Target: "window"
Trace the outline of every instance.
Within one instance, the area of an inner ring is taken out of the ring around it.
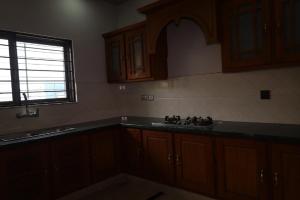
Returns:
[[[27,94],[26,95],[30,104],[34,104],[70,102],[75,102],[76,100],[74,75],[72,53],[72,45],[71,41],[31,35],[9,32],[0,32],[0,106],[17,106],[22,105],[24,98],[23,94]]]

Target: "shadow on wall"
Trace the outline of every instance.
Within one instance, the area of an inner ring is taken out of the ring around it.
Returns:
[[[194,75],[201,74],[205,74],[218,73],[222,72],[221,54],[220,45],[218,44],[211,45],[207,45],[205,39],[204,35],[201,29],[197,24],[190,20],[182,20],[178,26],[174,23],[167,25],[168,49],[168,68],[169,78],[181,77]]]

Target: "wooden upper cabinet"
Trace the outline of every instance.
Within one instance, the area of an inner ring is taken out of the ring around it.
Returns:
[[[107,72],[108,82],[121,82],[126,80],[126,72],[125,51],[124,47],[125,43],[123,35],[117,35],[106,39],[106,56]]]
[[[266,173],[267,169],[266,160],[267,160],[266,153],[266,144],[255,141],[250,140],[230,139],[218,138],[216,144],[217,142],[216,156],[217,161],[218,181],[218,194],[221,199],[236,200],[266,200],[266,194],[267,196],[266,189],[268,181]]]
[[[275,41],[276,46],[275,50],[276,50],[274,58],[276,62],[283,63],[293,63],[300,60],[300,0],[274,0],[275,8],[275,20],[274,24],[275,32]]]
[[[223,8],[222,25],[223,26],[222,37],[223,71],[225,72],[245,70],[254,69],[262,65],[268,64],[270,57],[270,40],[269,33],[270,35],[269,12],[268,0],[229,0],[223,1],[222,8]]]
[[[135,175],[143,175],[142,168],[143,170],[143,158],[142,160],[143,155],[142,142],[142,134],[140,129],[134,129],[128,128],[126,129],[125,129],[122,135],[122,155],[123,159],[122,160],[122,164],[123,170],[127,173],[129,173]]]
[[[205,194],[212,196],[215,194],[215,184],[214,161],[213,146],[212,139],[209,137],[199,136],[187,134],[175,134],[175,156],[176,174],[177,186],[200,193]]]
[[[119,136],[119,129],[115,128],[110,128],[108,129],[98,130],[91,134],[90,137],[92,165],[92,172],[93,182],[96,183],[105,179],[118,173],[119,169],[119,156],[118,152]]]
[[[144,160],[145,174],[146,177],[152,180],[158,181],[163,183],[172,184],[174,183],[174,164],[173,160],[174,156],[173,151],[173,145],[172,134],[167,132],[148,131],[144,130],[143,133]]]
[[[300,184],[300,145],[294,145],[274,144],[272,147],[272,172],[273,194],[273,200],[298,200],[300,196],[299,194]]]
[[[150,78],[151,74],[150,69],[149,57],[147,52],[146,41],[145,42],[146,38],[145,26],[141,27],[141,28],[129,31],[125,34],[126,41],[127,63],[127,70],[128,80],[136,80],[141,79]]]
[[[158,45],[157,50],[157,54],[149,55],[147,45],[147,35],[145,27],[145,22],[141,22],[115,31],[110,33],[107,33],[103,35],[106,41],[106,56],[107,70],[108,82],[112,83],[125,82],[139,81],[152,80],[161,80],[167,78],[167,46],[166,33],[164,30],[161,35],[157,41]]]

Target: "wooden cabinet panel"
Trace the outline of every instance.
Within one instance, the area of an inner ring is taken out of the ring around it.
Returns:
[[[215,188],[214,181],[215,178],[214,173],[214,160],[212,139],[208,137],[199,136],[184,134],[175,134],[175,146],[176,152],[175,156],[177,180],[177,185],[180,187],[197,192],[213,196],[215,192]]]
[[[223,28],[223,40],[222,44],[223,62],[223,69],[225,72],[230,71],[237,71],[255,68],[258,66],[267,64],[270,60],[270,39],[269,8],[268,1],[264,0],[243,0],[239,1],[233,0],[229,0],[223,2],[223,14],[222,18]]]
[[[173,184],[174,180],[174,175],[173,151],[173,147],[172,134],[170,133],[152,131],[148,131],[144,130],[143,133],[144,160],[145,174],[149,179],[169,184]]]
[[[250,140],[226,139],[223,139],[219,138],[221,139],[217,139],[217,150],[218,182],[218,191],[221,198],[233,200],[257,200],[266,199],[266,182],[265,178],[266,166],[266,148],[264,143],[262,143]]]
[[[126,42],[127,64],[127,75],[128,80],[133,80],[149,78],[151,77],[151,73],[149,64],[149,57],[147,52],[146,41],[145,42],[146,36],[145,27],[143,26],[138,29],[136,29],[129,31],[125,33]]]
[[[298,61],[299,63],[300,57],[300,0],[274,0],[275,7],[275,34],[274,34],[276,42],[275,41],[276,47],[276,52],[274,58],[278,63],[287,62],[293,62]]]
[[[106,39],[106,56],[107,72],[108,82],[121,82],[126,80],[126,70],[125,45],[124,36],[122,35],[117,35]]]
[[[1,180],[2,184],[1,187],[3,190],[1,193],[3,199],[16,200],[24,199],[25,200],[31,200],[50,199],[50,195],[48,181],[48,159],[47,161],[48,153],[48,145],[44,143],[38,144],[33,144],[22,146],[16,148],[4,150],[1,154],[1,159],[0,163],[1,167]]]
[[[92,170],[93,182],[95,183],[105,179],[116,174],[119,170],[119,156],[118,152],[119,140],[119,129],[103,129],[105,130],[101,130],[97,131],[91,135],[90,139],[91,143]]]
[[[108,81],[111,83],[128,82],[152,80],[161,80],[167,78],[167,47],[166,30],[162,31],[157,41],[157,53],[149,55],[148,51],[147,34],[145,27],[145,22],[141,22],[103,35],[105,39],[106,43],[106,56]]]
[[[122,160],[123,166],[124,171],[131,174],[136,175],[142,176],[143,174],[142,169],[143,171],[143,161],[142,157],[143,152],[142,145],[142,134],[140,129],[132,129],[128,128],[126,129],[125,129],[122,135],[122,154],[123,158]]]
[[[90,183],[90,163],[88,139],[87,135],[75,135],[77,136],[72,136],[58,139],[53,141],[51,145],[52,156],[53,170],[53,183],[54,197],[57,198],[65,195],[69,193],[73,192],[86,186]]]
[[[274,144],[272,147],[272,172],[273,194],[273,200],[298,200],[300,196],[299,192],[300,186],[300,145],[286,145]]]

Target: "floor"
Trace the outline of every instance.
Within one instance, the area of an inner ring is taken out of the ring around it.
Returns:
[[[110,181],[109,185],[99,187],[99,189],[94,189],[89,192],[85,192],[85,194],[76,196],[81,196],[76,198],[74,194],[68,198],[63,198],[62,200],[76,199],[77,200],[214,200],[209,198],[196,194],[182,190],[155,183],[150,181],[126,175],[122,176],[112,182]]]

